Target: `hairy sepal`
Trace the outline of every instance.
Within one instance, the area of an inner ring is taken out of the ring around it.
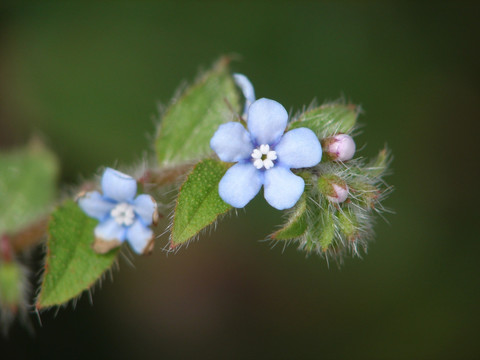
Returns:
[[[302,127],[306,127],[315,132],[320,139],[339,133],[351,133],[355,126],[360,110],[358,106],[351,104],[335,103],[331,103],[311,108],[299,114],[289,125],[289,129],[293,129]]]

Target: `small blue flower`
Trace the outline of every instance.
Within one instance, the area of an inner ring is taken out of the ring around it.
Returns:
[[[314,132],[306,128],[298,128],[284,133],[288,120],[288,113],[282,105],[273,100],[263,98],[253,102],[248,108],[247,121],[248,132],[240,122],[231,122],[220,125],[209,144],[223,162],[237,162],[226,173],[219,183],[219,195],[227,203],[237,208],[242,208],[255,197],[263,185],[265,198],[270,205],[279,210],[290,208],[294,206],[304,191],[304,180],[291,172],[290,168],[302,168],[315,166],[320,162],[322,154],[321,144]],[[248,87],[239,85],[243,90]]]
[[[156,201],[150,196],[145,194],[135,196],[137,192],[137,183],[135,179],[111,168],[107,168],[102,177],[101,184],[103,195],[96,191],[86,193],[78,199],[78,204],[87,215],[101,221],[94,230],[95,238],[94,249],[100,253],[105,253],[127,240],[133,250],[138,254],[148,253],[153,247],[154,232],[148,227],[157,222],[158,216]]]

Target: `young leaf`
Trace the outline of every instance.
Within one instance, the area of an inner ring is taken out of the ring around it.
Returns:
[[[37,308],[43,308],[56,305],[60,305],[79,295],[84,291],[92,287],[105,271],[111,267],[118,253],[118,248],[103,255],[97,254],[91,247],[94,241],[94,228],[98,222],[85,214],[74,201],[68,200],[52,214],[49,226],[48,248],[43,283],[37,301]]]
[[[55,183],[58,172],[58,162],[51,152],[38,143],[33,143],[24,149],[0,154],[0,235],[4,233],[13,233],[31,224],[47,213],[49,207],[53,201],[55,194]]]
[[[160,165],[176,164],[194,161],[206,156],[211,152],[209,144],[211,138],[219,125],[232,119],[233,117],[232,109],[237,112],[241,111],[239,95],[228,69],[228,59],[223,58],[196,83],[185,91],[167,110],[162,120],[156,142],[157,157]]]
[[[297,238],[303,235],[307,228],[307,223],[306,214],[307,204],[306,197],[305,193],[304,193],[293,209],[286,224],[280,229],[275,232],[271,236],[271,238],[277,240],[288,240]]]
[[[218,193],[218,184],[221,179],[227,170],[227,166],[220,162],[211,159],[207,159],[197,164],[181,187],[179,193],[175,210],[171,235],[171,246],[173,247],[186,242],[198,234],[203,229],[214,222],[218,216],[225,213],[232,208],[221,199]]]
[[[355,126],[359,111],[359,107],[351,104],[348,105],[337,103],[327,104],[314,108],[303,113],[294,121],[289,125],[289,129],[293,129],[301,127],[305,127],[309,128],[322,138],[328,136],[338,133],[349,133],[353,128]]]

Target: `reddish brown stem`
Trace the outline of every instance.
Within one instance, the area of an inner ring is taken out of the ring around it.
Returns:
[[[46,234],[48,223],[49,218],[46,216],[18,232],[10,236],[10,243],[14,253],[18,253],[26,250],[29,248],[38,244]]]
[[[186,164],[175,167],[158,170],[149,170],[137,181],[143,185],[148,185],[156,187],[159,187],[167,185],[171,185],[178,181],[180,177],[185,175],[192,169],[193,165],[191,164]]]
[[[13,253],[10,241],[10,238],[6,235],[2,235],[0,238],[0,260],[5,261],[3,262],[8,262],[12,261],[13,257]]]

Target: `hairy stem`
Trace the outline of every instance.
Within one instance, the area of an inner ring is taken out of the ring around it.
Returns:
[[[6,235],[2,235],[0,238],[0,260],[6,262],[8,262],[12,261],[13,257],[13,253],[11,245],[10,238]]]
[[[40,242],[44,237],[46,233],[48,224],[49,217],[45,216],[9,237],[11,247],[14,253],[19,253],[24,251],[40,243]]]
[[[139,183],[150,188],[158,188],[164,186],[173,185],[178,181],[180,177],[184,176],[193,168],[193,164],[184,164],[179,166],[162,169],[154,170],[150,169],[146,171],[142,177],[138,181]]]

